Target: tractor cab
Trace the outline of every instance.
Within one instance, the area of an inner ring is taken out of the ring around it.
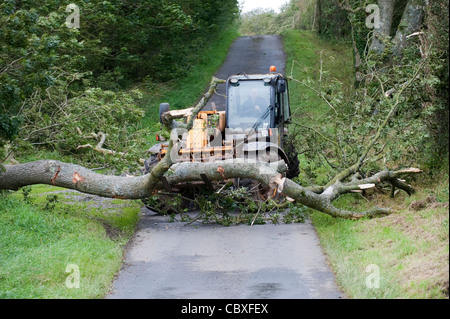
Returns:
[[[254,149],[258,151],[265,149],[270,145],[276,144],[282,154],[282,148],[284,144],[285,124],[289,122],[291,117],[289,102],[288,86],[287,79],[281,74],[276,72],[275,67],[271,66],[271,73],[263,74],[239,74],[230,76],[227,81],[226,94],[227,97],[225,113],[226,117],[226,129],[234,139],[241,132],[245,132],[244,136],[247,141],[245,145],[245,149]],[[251,138],[254,142],[250,142]]]
[[[226,127],[230,129],[247,129],[251,128],[255,130],[273,128],[284,128],[284,124],[290,120],[291,114],[289,104],[288,86],[287,81],[280,73],[270,73],[269,74],[237,75],[230,76],[227,81],[226,122]]]
[[[268,74],[239,74],[230,76],[226,83],[226,102],[224,111],[218,111],[214,108],[209,111],[200,111],[194,120],[192,129],[188,131],[179,133],[179,141],[176,150],[172,149],[171,155],[174,162],[197,161],[204,162],[221,160],[233,158],[248,158],[253,157],[259,160],[266,159],[270,161],[284,160],[288,166],[294,164],[298,161],[295,156],[291,159],[284,149],[288,143],[285,125],[290,121],[291,115],[289,100],[287,79],[272,66]],[[145,172],[149,171],[150,167],[162,158],[167,153],[168,141],[163,141],[150,148],[151,157],[145,164]],[[159,113],[161,117],[164,112],[171,112],[174,117],[185,117],[185,121],[190,116],[192,109],[170,111],[168,103],[161,103]]]

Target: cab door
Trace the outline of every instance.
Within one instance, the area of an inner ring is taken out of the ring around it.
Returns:
[[[291,113],[289,101],[289,96],[288,83],[286,80],[286,89],[284,93],[281,93],[281,105],[283,109],[283,119],[285,123],[289,123],[291,118]]]
[[[282,92],[276,91],[275,126],[278,130],[278,136],[279,146],[283,147],[282,143],[284,139],[285,129],[285,124],[289,123],[291,116],[289,101],[288,84],[286,80],[285,82],[286,89]]]

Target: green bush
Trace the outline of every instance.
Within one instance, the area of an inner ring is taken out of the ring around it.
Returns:
[[[137,95],[132,92],[124,93],[144,78],[149,83],[159,83],[183,77],[203,56],[202,48],[227,29],[238,13],[237,0],[193,0],[181,1],[147,0],[137,3],[131,0],[79,1],[80,29],[66,27],[65,22],[70,13],[65,11],[67,5],[57,1],[5,0],[0,5],[0,163],[6,154],[3,146],[11,143],[14,151],[29,149],[30,143],[35,147],[75,154],[76,147],[83,143],[98,143],[86,140],[87,135],[101,131],[109,135],[104,146],[116,151],[126,152],[130,158],[136,146],[142,147],[141,140],[146,133],[139,128],[143,114],[135,105]],[[83,158],[96,156],[84,151]]]

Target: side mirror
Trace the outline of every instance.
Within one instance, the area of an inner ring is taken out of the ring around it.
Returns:
[[[280,78],[277,82],[277,89],[279,93],[284,93],[286,90],[286,81],[284,79]]]
[[[169,103],[161,103],[159,109],[159,114],[161,124],[162,122],[162,114],[166,112],[170,111],[170,107]]]

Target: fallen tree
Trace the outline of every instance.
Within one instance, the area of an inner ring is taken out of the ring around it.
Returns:
[[[400,179],[403,174],[421,173],[418,169],[410,169],[398,171],[382,171],[370,177],[346,183],[338,181],[326,188],[322,192],[318,192],[314,189],[303,187],[289,179],[279,177],[286,167],[283,161],[275,163],[279,170],[274,170],[271,165],[243,159],[237,159],[228,161],[207,163],[195,162],[185,162],[172,165],[167,178],[170,184],[192,181],[202,181],[201,174],[206,175],[211,181],[221,181],[234,178],[247,178],[256,180],[287,196],[304,205],[335,217],[352,218],[359,218],[365,216],[372,217],[389,214],[389,209],[375,207],[368,211],[358,213],[339,209],[333,206],[332,202],[341,195],[356,190],[361,190],[373,187],[379,183],[389,183],[393,186],[403,190],[410,194],[414,191],[412,187]],[[42,160],[16,165],[5,165],[5,171],[0,176],[0,189],[6,189],[17,190],[26,185],[43,184],[58,186],[105,197],[125,199],[139,199],[147,197],[163,188],[161,181],[155,182],[151,173],[142,176],[132,177],[126,177],[103,175],[78,165],[52,160]]]
[[[171,137],[167,154],[149,173],[141,176],[114,176],[100,174],[82,166],[54,160],[42,160],[14,165],[4,165],[4,170],[0,174],[0,189],[17,190],[24,186],[36,184],[47,184],[76,190],[85,193],[114,198],[127,199],[142,199],[155,194],[164,187],[163,178],[170,184],[176,184],[182,182],[200,181],[205,177],[212,181],[226,181],[236,178],[246,178],[255,180],[268,187],[275,193],[282,194],[287,198],[334,217],[349,218],[354,218],[382,216],[391,213],[391,209],[375,207],[365,212],[355,212],[343,210],[333,206],[333,201],[340,196],[349,192],[363,190],[374,187],[378,184],[389,183],[392,189],[392,195],[395,188],[403,190],[409,194],[414,192],[414,188],[400,178],[404,175],[421,173],[420,169],[412,168],[394,171],[385,170],[365,178],[357,178],[358,172],[364,162],[368,149],[356,164],[336,175],[326,186],[312,187],[304,187],[293,181],[282,176],[287,167],[283,160],[273,163],[264,163],[246,158],[240,158],[214,162],[189,162],[175,163],[171,161],[170,152],[176,137]],[[196,107],[192,108],[190,120],[185,124],[177,122],[175,118],[166,117],[163,121],[167,130],[182,126],[188,130],[192,128],[193,119],[203,107],[212,95],[217,85],[224,81],[213,78],[210,88]],[[102,147],[96,147],[102,152]],[[351,181],[344,182],[347,178]]]

